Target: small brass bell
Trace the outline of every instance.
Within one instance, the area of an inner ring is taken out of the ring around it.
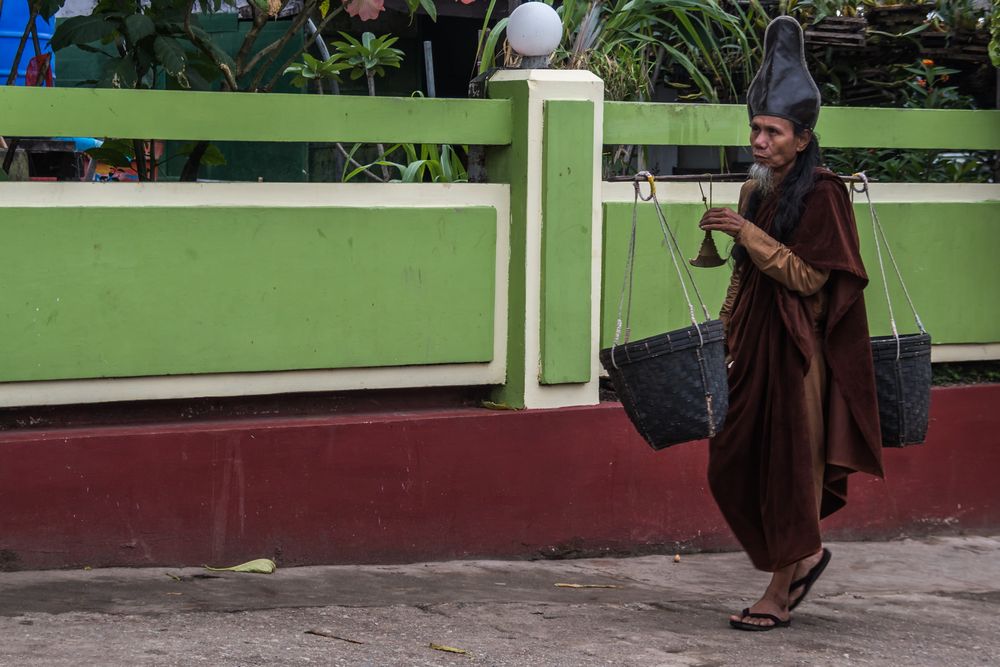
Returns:
[[[696,267],[703,268],[710,268],[723,265],[725,262],[720,255],[710,231],[706,230],[705,235],[696,258],[689,260],[690,264]]]

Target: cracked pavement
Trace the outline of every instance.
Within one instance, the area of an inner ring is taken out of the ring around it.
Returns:
[[[0,573],[0,666],[120,665],[546,665],[579,667],[593,665],[985,665],[1000,662],[1000,637],[995,620],[1000,610],[1000,536],[948,536],[880,542],[830,543],[834,559],[804,604],[793,614],[792,628],[762,633],[738,632],[727,627],[727,615],[751,603],[767,582],[767,574],[754,571],[741,553],[712,553],[637,557],[548,561],[461,561],[392,565],[280,568],[272,575],[209,572],[195,568],[118,569]],[[433,649],[431,643],[468,651],[461,655]],[[604,588],[557,588],[556,583],[608,586]]]

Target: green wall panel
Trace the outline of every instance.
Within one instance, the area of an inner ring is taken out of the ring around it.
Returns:
[[[378,366],[489,361],[493,353],[496,214],[494,208],[231,208],[6,208],[0,221],[0,340],[0,381]]]
[[[1000,342],[1000,263],[995,255],[1000,245],[1000,201],[958,204],[902,203],[877,205],[877,211],[918,312],[934,343],[975,343]],[[865,295],[873,335],[891,334],[868,207],[856,203],[855,208],[864,259],[870,282]],[[886,268],[897,325],[901,331],[916,331],[913,318],[888,259],[885,255]]]
[[[544,102],[541,310],[540,330],[541,362],[540,382],[546,384],[589,382],[591,374],[590,332],[591,318],[592,209],[593,205],[594,144],[589,138],[594,136],[594,105],[587,101],[549,101]]]
[[[1000,342],[1000,265],[995,256],[1000,243],[1000,202],[970,203],[886,203],[876,208],[921,318],[936,344]],[[686,325],[688,321],[686,308],[650,203],[640,205],[632,322],[632,340]],[[618,297],[621,288],[632,205],[628,203],[605,203],[602,317],[602,348],[613,341]],[[865,294],[872,335],[890,333],[867,205],[856,203],[855,210],[865,263],[871,282]],[[699,204],[668,204],[664,209],[689,257],[696,255],[702,234],[696,226],[705,207]],[[692,269],[712,316],[717,315],[728,284],[730,270],[725,266],[713,269]],[[916,331],[912,317],[894,277],[889,280],[899,331]],[[729,240],[716,233],[716,241],[723,256],[728,255]]]
[[[410,98],[285,94],[259,94],[150,90],[34,88],[0,86],[0,136],[109,136],[166,139],[228,141],[298,141],[409,142],[475,144],[505,144],[511,142],[510,102],[503,100]]]
[[[821,112],[817,132],[824,147],[866,147],[987,150],[1000,149],[1000,111],[937,110],[825,107]],[[677,104],[621,102],[606,102],[604,109],[604,144],[740,146],[749,144],[749,131],[746,107],[739,105]]]

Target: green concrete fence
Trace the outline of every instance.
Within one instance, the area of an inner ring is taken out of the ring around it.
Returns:
[[[603,144],[736,145],[746,143],[746,110],[737,106],[604,103],[601,82],[588,73],[532,70],[499,73],[489,85],[490,100],[458,100],[0,87],[0,136],[105,136],[169,140],[400,142],[487,145],[489,184],[73,183],[0,183],[0,406],[306,391],[475,384],[497,386],[496,400],[517,407],[579,405],[597,402],[597,350],[610,342],[631,208],[631,185],[600,182],[600,159]],[[1000,243],[1000,185],[875,184],[871,191],[922,318],[935,338],[937,359],[1000,358],[1000,265],[993,256]],[[1000,149],[1000,112],[824,109],[819,130],[824,146],[971,149]],[[685,323],[650,204],[642,206],[633,333],[638,336]],[[666,214],[693,257],[700,241],[697,184],[660,187]],[[711,309],[718,309],[729,273],[723,267],[696,274]],[[869,273],[876,277],[867,209],[859,199],[856,210]],[[866,294],[875,332],[886,329],[884,297],[874,288]],[[733,203],[736,189],[715,184],[716,203]]]

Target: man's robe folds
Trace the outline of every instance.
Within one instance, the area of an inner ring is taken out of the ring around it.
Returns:
[[[730,407],[723,431],[710,442],[709,485],[725,518],[757,568],[773,572],[821,549],[819,520],[846,504],[847,475],[858,470],[882,477],[881,444],[872,359],[863,292],[868,281],[860,255],[857,231],[849,198],[841,181],[829,171],[817,170],[814,190],[806,197],[803,215],[786,246],[799,258],[815,269],[830,272],[824,288],[827,306],[824,320],[817,321],[805,298],[762,273],[749,259],[740,267],[739,286],[730,314],[727,340],[733,362],[729,370]],[[825,443],[810,441],[804,380],[812,362],[826,363],[826,399],[823,407]],[[780,194],[768,196],[759,206],[754,224],[770,234]],[[813,456],[814,446],[823,448],[822,501],[817,507],[817,481]]]

